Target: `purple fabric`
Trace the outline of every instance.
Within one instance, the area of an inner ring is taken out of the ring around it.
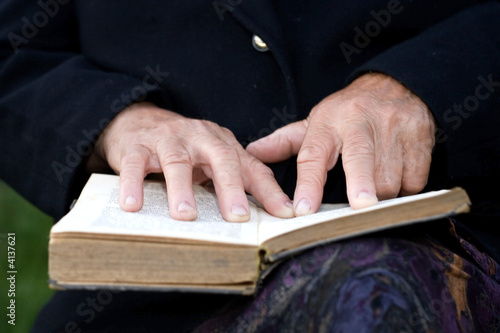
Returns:
[[[317,247],[281,264],[265,280],[255,297],[240,298],[229,304],[218,314],[200,326],[195,332],[408,332],[500,332],[500,278],[499,265],[456,234],[451,220],[440,220],[441,224],[449,235],[450,242],[436,241],[432,236],[418,235],[406,238],[389,236],[385,234],[362,237]]]

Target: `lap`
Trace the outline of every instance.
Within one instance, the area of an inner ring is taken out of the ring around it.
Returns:
[[[183,293],[84,291],[58,292],[41,312],[32,332],[66,332],[68,325],[73,325],[72,332],[120,332],[188,332],[197,327],[194,332],[385,332],[495,332],[500,324],[500,276],[498,264],[456,234],[448,220],[441,220],[432,225],[433,233],[428,233],[422,227],[408,227],[318,246],[284,261],[269,274],[253,297]]]
[[[497,263],[477,250],[455,234],[452,225],[443,220],[439,224],[438,238],[428,235],[419,228],[404,228],[400,230],[319,246],[285,262],[267,279],[254,299],[239,299],[232,302],[219,314],[199,327],[197,332],[398,332],[495,332],[500,326],[500,296],[500,280]]]

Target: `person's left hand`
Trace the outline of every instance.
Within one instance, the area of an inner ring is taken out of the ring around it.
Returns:
[[[320,205],[328,171],[333,168],[341,153],[346,178],[348,199],[351,206],[356,209],[372,205],[381,199],[417,193],[423,189],[427,182],[434,143],[435,123],[429,109],[420,99],[404,86],[389,76],[379,73],[369,73],[358,78],[347,87],[328,96],[312,109],[308,118],[283,127],[268,136],[258,140],[247,146],[247,151],[265,163],[272,163],[280,161],[297,154],[297,184],[294,196],[294,215],[303,215],[316,212]]]

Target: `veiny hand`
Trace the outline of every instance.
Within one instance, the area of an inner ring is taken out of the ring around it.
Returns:
[[[241,222],[249,220],[249,207],[245,191],[253,195],[266,209],[270,214],[280,217],[293,217],[292,203],[277,183],[271,170],[260,161],[245,151],[228,129],[219,126],[212,122],[186,118],[176,113],[159,108],[150,103],[137,103],[119,113],[100,136],[94,154],[87,165],[96,165],[97,160],[106,161],[113,170],[120,175],[120,207],[127,211],[139,211],[143,203],[143,180],[147,174],[163,172],[166,181],[170,214],[176,220],[193,220],[197,217],[196,203],[194,198],[192,184],[199,183],[212,179],[218,197],[221,213],[227,221]]]
[[[297,154],[298,179],[294,197],[294,207],[295,215],[303,215],[315,212],[319,208],[328,171],[333,168],[340,153],[346,177],[348,199],[351,206],[356,209],[376,204],[378,200],[416,193],[422,190],[427,182],[434,143],[435,124],[432,116],[426,105],[414,94],[394,79],[381,73],[371,73],[361,76],[344,89],[330,95],[313,108],[307,119],[284,126],[268,136],[254,142],[247,147],[247,151],[260,160],[267,163],[277,162]]]

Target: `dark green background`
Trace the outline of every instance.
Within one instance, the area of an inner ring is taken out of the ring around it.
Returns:
[[[49,232],[53,222],[52,218],[46,215],[25,200],[21,196],[0,180],[0,317],[0,332],[11,333],[28,333],[36,315],[41,308],[54,292],[47,285],[48,278],[47,269],[47,253]],[[15,326],[8,324],[7,309],[11,298],[8,296],[9,286],[7,279],[8,264],[7,257],[7,233],[15,233],[16,239],[15,249],[16,253],[16,290],[15,295],[16,315]]]

